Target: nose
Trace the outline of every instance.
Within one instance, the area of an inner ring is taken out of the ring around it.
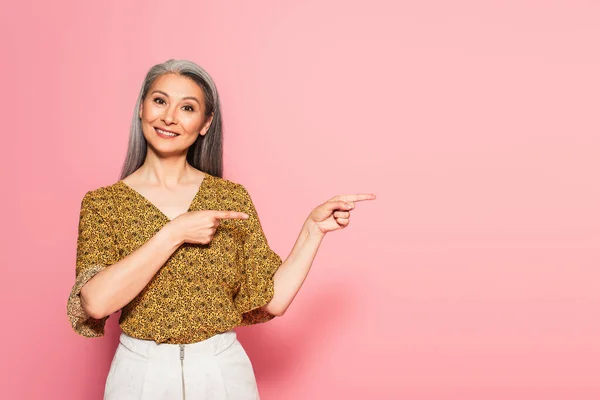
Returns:
[[[176,107],[177,106],[173,105],[166,108],[162,116],[162,118],[163,122],[167,125],[172,125],[170,124],[176,123]]]

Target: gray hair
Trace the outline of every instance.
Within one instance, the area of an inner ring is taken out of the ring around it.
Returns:
[[[130,129],[128,148],[125,160],[122,169],[120,179],[127,177],[140,167],[144,163],[147,152],[147,142],[143,134],[139,110],[151,86],[158,77],[168,73],[173,73],[190,78],[200,86],[204,93],[206,107],[205,114],[208,118],[212,114],[213,118],[208,131],[204,136],[198,135],[197,140],[188,148],[187,159],[189,164],[198,169],[214,176],[222,177],[223,171],[222,152],[222,123],[220,103],[217,89],[213,80],[205,70],[191,61],[170,59],[163,63],[155,65],[148,71],[137,99]]]

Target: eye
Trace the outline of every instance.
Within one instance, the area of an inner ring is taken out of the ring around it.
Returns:
[[[153,99],[154,102],[158,104],[161,104],[162,105],[167,103],[161,98],[159,97],[157,97]]]
[[[182,108],[186,111],[193,112],[194,110],[194,108],[193,107],[189,105],[186,105]]]

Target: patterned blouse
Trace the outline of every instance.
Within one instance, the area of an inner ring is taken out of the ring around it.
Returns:
[[[260,308],[269,302],[274,294],[273,276],[283,260],[269,247],[250,196],[242,185],[206,173],[204,178],[188,210],[231,210],[245,212],[251,217],[246,220],[222,220],[211,242],[206,245],[185,243],[177,249],[142,291],[128,304],[122,308],[119,324],[124,333],[139,339],[153,340],[158,343],[171,343],[184,344],[197,342],[238,326],[265,322],[275,317]],[[81,202],[76,259],[76,279],[67,303],[67,312],[73,329],[84,337],[99,337],[104,335],[104,327],[107,317],[95,320],[82,310],[79,294],[81,289],[96,273],[134,252],[169,222],[169,218],[143,196],[122,181],[87,192]]]

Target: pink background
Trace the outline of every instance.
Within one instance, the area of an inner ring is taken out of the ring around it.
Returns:
[[[267,324],[239,330],[240,338],[253,361],[263,400],[276,399],[576,399],[600,399],[600,191],[598,181],[600,166],[600,50],[600,4],[593,1],[341,1],[145,1],[134,2],[20,1],[4,7],[0,28],[2,77],[3,276],[0,284],[3,399],[100,399],[118,334],[117,315],[110,318],[105,339],[91,340],[76,336],[66,318],[66,300],[73,282],[78,212],[84,192],[117,181],[126,148],[129,124],[142,78],[150,66],[170,58],[188,58],[205,67],[217,81],[224,108],[226,177],[246,185],[254,199],[272,247],[285,258],[311,208],[337,193],[374,192],[379,200],[357,205],[349,229],[328,236],[298,297],[285,316]]]

